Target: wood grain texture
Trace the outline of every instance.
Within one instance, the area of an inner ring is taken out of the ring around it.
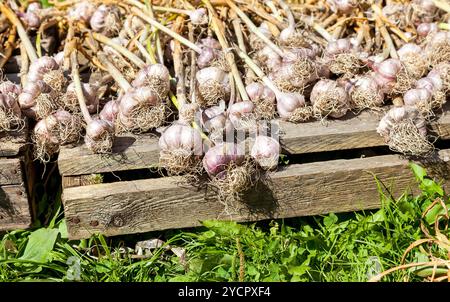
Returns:
[[[244,203],[231,215],[224,214],[224,206],[214,199],[215,194],[209,190],[197,190],[192,187],[178,185],[179,178],[162,178],[121,182],[64,189],[63,199],[70,237],[72,239],[86,238],[95,232],[111,236],[175,228],[198,226],[203,219],[231,219],[237,221],[254,221],[272,218],[282,218],[379,208],[380,204],[379,194],[372,172],[385,184],[396,198],[408,187],[415,188],[416,184],[408,166],[408,162],[396,155],[387,155],[347,160],[337,160],[288,166],[283,170],[272,174],[270,185],[261,185],[247,196]],[[443,150],[440,154],[445,166],[450,157],[450,150]]]
[[[0,158],[0,185],[22,184],[21,183],[23,182],[21,164],[20,159],[16,158],[17,159],[10,159]]]
[[[281,142],[284,154],[298,154],[372,147],[386,145],[376,130],[379,120],[384,114],[380,113],[376,114],[367,112],[363,112],[357,116],[351,115],[341,120],[320,121],[300,124],[296,124],[280,121],[279,125],[281,132]],[[93,155],[85,146],[79,146],[71,149],[66,147],[62,148],[58,161],[60,172],[63,176],[89,174],[140,169],[144,169],[158,164],[159,151],[157,144],[157,138],[153,136],[144,135],[126,138],[120,138],[115,149],[117,153],[110,156]],[[439,136],[443,139],[450,139],[450,111],[442,114],[438,120],[432,123],[431,127],[434,134]]]
[[[26,128],[21,131],[15,131],[6,133],[0,131],[0,157],[12,157],[17,155],[26,148],[27,140],[27,132]]]
[[[153,135],[141,135],[138,139],[134,136],[118,137],[115,142],[112,155],[102,155],[94,154],[87,149],[85,145],[79,146],[73,148],[65,147],[61,149],[58,161],[59,170],[61,175],[66,176],[88,174],[141,169],[149,168],[153,165],[157,165],[159,161],[159,157],[158,138]]]
[[[26,229],[31,225],[32,219],[30,214],[30,210],[25,187],[22,185],[13,185],[9,186],[0,186],[0,231],[12,230],[19,229]]]

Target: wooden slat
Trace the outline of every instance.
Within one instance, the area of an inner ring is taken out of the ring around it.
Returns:
[[[385,184],[392,188],[391,192],[398,197],[407,187],[417,188],[407,161],[396,155],[375,156],[376,157],[329,161],[287,166],[284,170],[273,173],[270,186],[260,186],[246,198],[247,207],[242,205],[232,216],[225,215],[223,205],[214,200],[215,193],[178,185],[179,178],[162,178],[121,182],[64,189],[63,200],[71,239],[88,238],[91,234],[100,232],[110,236],[175,228],[198,226],[200,221],[208,219],[232,219],[238,221],[253,221],[271,218],[284,218],[335,212],[342,212],[377,208],[381,205],[376,183],[371,173],[375,173]],[[444,150],[439,154],[443,160],[448,161],[450,157],[450,150]]]
[[[24,229],[29,227],[31,223],[31,218],[29,205],[25,188],[23,185],[13,185],[9,186],[0,186],[0,231],[12,230],[19,229]]]
[[[0,157],[10,157],[18,155],[25,147],[27,142],[26,128],[21,131],[16,132],[8,132],[8,133],[0,131]]]
[[[94,154],[87,149],[85,145],[79,146],[73,148],[63,147],[58,158],[58,163],[60,174],[64,176],[68,176],[109,172],[150,168],[150,167],[158,164],[159,153],[158,144],[158,139],[153,135],[141,135],[138,140],[131,136],[117,138],[113,149],[113,154],[109,155],[102,155]]]
[[[0,185],[4,185],[19,184],[23,183],[21,166],[20,159],[16,158],[17,159],[8,159],[0,158]]]
[[[282,132],[281,143],[285,153],[296,154],[341,150],[379,146],[386,144],[376,131],[381,113],[376,114],[367,112],[363,112],[359,115],[340,120],[321,121],[299,124],[295,124],[281,121],[279,125]],[[120,139],[116,151],[124,150],[122,154],[115,154],[109,157],[92,154],[84,145],[70,149],[62,148],[58,161],[60,172],[63,176],[88,174],[139,169],[144,169],[158,164],[159,151],[157,145],[157,138],[142,135],[130,145],[130,141],[124,142],[127,138]],[[450,115],[446,110],[436,122],[432,122],[432,130],[443,139],[450,139]]]

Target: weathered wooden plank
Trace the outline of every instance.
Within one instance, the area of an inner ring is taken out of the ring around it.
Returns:
[[[298,154],[318,152],[372,147],[386,145],[381,137],[376,131],[379,121],[382,117],[384,113],[373,113],[365,111],[356,116],[350,114],[347,118],[322,122],[318,121],[309,123],[296,124],[285,122],[280,122],[280,128],[284,132],[281,139],[283,148],[289,153],[294,154]],[[446,110],[440,115],[439,119],[431,123],[431,130],[442,139],[450,139],[450,112]],[[447,105],[445,109],[450,109]]]
[[[32,220],[28,201],[25,187],[22,185],[12,185],[10,186],[0,186],[0,231],[4,231],[8,230],[28,228],[31,224]]]
[[[19,154],[25,147],[27,142],[27,138],[26,129],[20,131],[6,132],[0,132],[0,157],[6,157],[15,156]]]
[[[64,189],[63,199],[70,237],[76,239],[89,237],[91,234],[100,232],[109,236],[175,228],[198,226],[200,221],[208,219],[232,219],[238,221],[253,221],[271,218],[281,218],[378,208],[380,204],[379,194],[372,172],[390,187],[393,195],[398,196],[411,185],[415,188],[414,179],[408,167],[408,162],[396,155],[375,156],[376,157],[329,161],[287,166],[284,170],[274,173],[270,185],[261,185],[246,198],[246,202],[230,215],[225,214],[223,205],[214,199],[214,193],[207,189],[198,191],[192,187],[178,185],[179,178],[162,178],[111,183]],[[444,162],[450,159],[450,150],[443,150],[440,154]]]
[[[158,138],[154,135],[149,134],[147,135],[142,135],[138,138],[131,136],[118,137],[115,142],[112,155],[102,155],[94,154],[87,149],[85,145],[79,146],[73,148],[63,147],[58,158],[58,163],[60,174],[64,176],[100,173],[117,171],[132,170],[149,168],[158,164],[159,159]]]
[[[10,159],[0,158],[0,185],[2,185],[21,184],[23,181],[22,176],[22,172],[20,159],[16,158],[14,159]]]
[[[300,124],[296,124],[280,121],[279,125],[282,132],[281,143],[285,153],[297,154],[371,147],[385,145],[384,141],[376,131],[382,113],[377,113],[362,112],[361,114],[340,120],[331,120],[324,122],[320,121]],[[93,154],[84,146],[80,146],[73,148],[62,148],[58,161],[60,173],[65,176],[119,171],[148,168],[158,164],[159,151],[157,144],[157,137],[144,135],[133,138],[120,138],[115,150],[122,153],[106,157]],[[443,139],[450,139],[450,113],[445,110],[438,120],[432,123],[432,130]]]

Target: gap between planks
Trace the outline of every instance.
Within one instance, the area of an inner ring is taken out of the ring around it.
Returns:
[[[180,185],[177,177],[118,182],[70,188],[64,189],[63,198],[70,239],[88,238],[94,233],[102,233],[109,236],[137,233],[176,228],[199,226],[201,220],[214,219],[231,219],[237,221],[254,221],[275,218],[284,218],[368,209],[380,208],[380,199],[373,173],[389,188],[396,198],[408,188],[414,190],[417,186],[408,165],[408,161],[401,158],[397,155],[386,155],[348,160],[338,160],[286,166],[283,170],[273,173],[269,186],[260,186],[246,198],[246,205],[242,204],[232,215],[226,215],[222,204],[214,200],[214,192],[206,190],[197,190],[192,187]],[[444,160],[439,164],[448,168],[447,162],[450,157],[450,150],[442,150],[439,157]]]

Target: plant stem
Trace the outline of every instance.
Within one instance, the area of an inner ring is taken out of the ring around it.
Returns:
[[[174,66],[175,76],[177,84],[176,85],[176,94],[177,98],[180,108],[187,103],[185,84],[185,72],[184,65],[182,59],[182,53],[181,44],[179,41],[175,41],[174,44],[173,60]],[[174,31],[178,32],[182,32],[182,26],[184,21],[184,17],[180,16],[175,20],[174,26]]]
[[[161,24],[155,20],[154,20],[135,7],[134,7],[130,9],[134,14],[150,24],[155,27],[164,32],[181,43],[199,53],[201,52],[201,48],[196,45],[185,38],[169,29]]]
[[[17,27],[12,27],[9,33],[8,38],[5,44],[6,44],[6,48],[3,54],[3,56],[1,60],[0,61],[0,70],[2,69],[7,62],[11,56],[15,47],[15,43],[17,31]]]
[[[268,38],[263,34],[261,32],[258,28],[243,11],[230,0],[225,0],[228,6],[235,12],[239,15],[239,16],[246,24],[251,32],[252,32],[269,46],[272,50],[278,54],[278,55],[283,56],[284,54],[283,50],[275,44]]]
[[[35,50],[26,32],[26,31],[21,22],[14,12],[8,7],[3,2],[0,2],[0,10],[17,29],[17,32],[27,52],[28,56],[31,61],[32,62],[36,61],[38,58]]]
[[[155,29],[153,29],[155,37],[156,45],[156,51],[159,63],[162,64],[164,63],[162,47],[161,46],[161,42],[158,31],[155,27]],[[146,1],[146,7],[149,15],[152,19],[156,20],[155,16],[154,15],[152,3],[147,0]]]
[[[110,74],[118,84],[122,90],[127,91],[132,87],[121,73],[106,57],[103,53],[101,53],[97,55],[100,61],[107,69]]]
[[[80,109],[85,120],[88,125],[92,120],[87,107],[86,102],[84,95],[78,70],[79,68],[77,60],[77,51],[75,48],[70,55],[71,66],[72,70],[72,77],[74,82],[76,95],[79,103]]]
[[[196,81],[195,76],[197,71],[196,58],[196,53],[191,48],[190,55],[191,59],[190,72],[190,99],[192,103],[195,103],[196,97],[195,99],[196,89]],[[194,43],[194,29],[193,25],[189,21],[188,26],[188,30],[189,40]]]
[[[230,46],[225,38],[223,25],[220,21],[216,11],[212,5],[209,0],[202,0],[206,5],[212,16],[212,22],[213,28],[225,54],[227,61],[230,66],[234,81],[238,89],[240,94],[243,101],[249,101],[249,97],[247,93],[238,69],[235,62],[233,54],[231,52],[227,51]]]
[[[438,25],[439,29],[448,30],[450,30],[450,23],[439,23]]]
[[[290,28],[295,28],[296,24],[296,22],[293,14],[289,6],[290,5],[287,5],[285,1],[281,0],[276,0],[282,9],[286,14],[288,19],[288,23]]]
[[[249,56],[239,49],[237,49],[238,54],[253,71],[264,83],[267,86],[278,96],[281,92],[273,83],[264,73],[262,70]]]
[[[398,55],[396,51],[395,46],[390,35],[379,16],[377,16],[376,21],[377,24],[381,34],[386,43],[389,50],[390,56],[393,58],[398,59]]]
[[[447,2],[449,1],[445,2],[441,0],[433,0],[434,5],[439,8],[447,12],[448,13],[450,13],[450,4]]]
[[[29,61],[25,47],[23,44],[24,43],[20,43],[21,63],[21,68],[20,75],[22,87],[26,87],[25,86],[27,83],[28,79],[27,75],[29,67]]]
[[[109,38],[101,34],[94,32],[93,31],[92,36],[95,40],[96,40],[113,48],[127,58],[137,66],[137,67],[142,68],[145,66],[145,62],[143,61],[138,57],[126,48],[116,43]]]
[[[163,12],[167,12],[174,13],[178,14],[189,15],[190,11],[176,8],[168,7],[156,6],[152,6],[154,11]],[[134,6],[143,10],[145,10],[147,9],[146,5],[136,0],[128,0],[124,1]]]

